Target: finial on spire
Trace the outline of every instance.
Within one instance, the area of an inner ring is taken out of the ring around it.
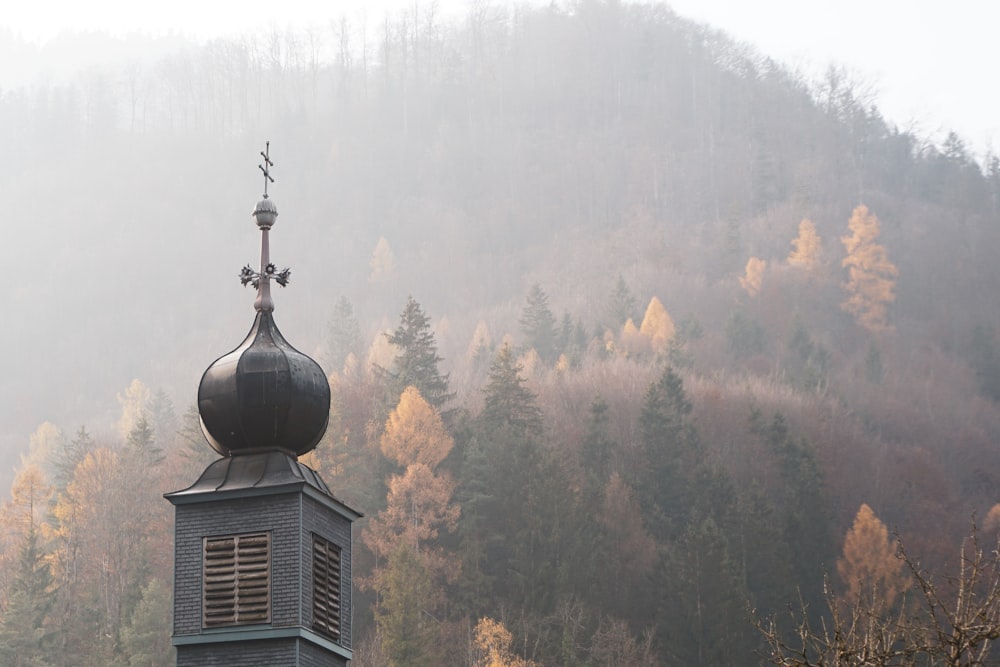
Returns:
[[[264,159],[264,164],[259,164],[258,167],[263,172],[264,178],[264,191],[263,198],[268,199],[267,187],[268,189],[268,182],[274,183],[274,179],[270,175],[270,167],[274,167],[274,163],[269,159],[269,140],[266,143],[266,150],[259,153]]]
[[[264,164],[257,165],[264,175],[264,197],[256,206],[252,215],[262,233],[261,244],[261,261],[259,270],[254,270],[249,264],[242,269],[239,275],[242,285],[250,284],[259,292],[254,304],[257,311],[273,311],[274,307],[270,292],[270,281],[274,280],[279,286],[284,287],[289,283],[290,271],[287,267],[279,272],[269,258],[269,231],[276,219],[278,212],[274,203],[268,199],[267,187],[269,182],[273,183],[274,179],[270,175],[270,169],[274,164],[269,157],[269,141],[266,141],[266,150],[259,153],[264,159]]]

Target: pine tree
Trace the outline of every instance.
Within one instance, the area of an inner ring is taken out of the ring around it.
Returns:
[[[436,632],[434,617],[426,612],[428,600],[431,594],[431,583],[428,574],[410,545],[400,544],[390,556],[385,577],[380,580],[378,586],[381,602],[375,613],[389,667],[430,667],[439,663],[435,654],[435,642]]]
[[[517,363],[510,345],[503,345],[490,368],[487,385],[484,389],[484,407],[479,419],[485,430],[496,429],[511,431],[519,438],[539,436],[542,428],[541,412],[536,403],[535,396],[525,385],[525,381],[521,375],[521,366]]]
[[[591,484],[604,486],[610,472],[610,461],[615,444],[608,432],[609,420],[609,404],[599,395],[591,404],[588,415],[587,430],[581,445],[580,455],[581,463],[588,480]]]
[[[164,666],[174,664],[174,650],[171,644],[169,625],[164,623],[164,619],[170,617],[172,606],[170,588],[157,578],[153,578],[142,590],[141,598],[122,632],[122,649],[130,667]]]
[[[676,534],[688,513],[693,497],[690,480],[694,470],[700,462],[701,445],[693,426],[687,418],[693,408],[684,391],[682,378],[668,366],[658,381],[651,384],[646,393],[639,419],[639,433],[642,455],[636,488],[647,510],[651,527],[658,538]]]
[[[33,523],[20,548],[16,575],[8,595],[7,607],[0,625],[0,664],[16,667],[48,667],[53,657],[52,633],[48,626],[49,617],[55,600],[53,588],[54,580],[39,543],[37,531]]]
[[[637,316],[636,309],[637,301],[629,289],[622,275],[619,273],[617,281],[609,297],[608,312],[609,328],[615,330],[622,326],[628,319],[633,319]]]
[[[549,307],[547,295],[536,282],[528,293],[527,301],[519,321],[526,340],[526,345],[536,351],[543,361],[550,363],[554,362],[559,354],[556,345],[557,334],[555,317]]]
[[[751,432],[762,440],[774,458],[780,484],[774,504],[779,511],[777,519],[780,523],[782,542],[788,545],[792,576],[804,600],[813,608],[820,609],[823,601],[822,565],[831,561],[835,548],[827,531],[829,520],[822,470],[812,447],[804,440],[797,440],[791,436],[786,421],[780,413],[775,413],[771,421],[766,423],[761,413],[755,409],[751,414]]]
[[[329,367],[326,372],[340,372],[349,354],[359,356],[362,350],[362,343],[360,327],[349,299],[345,296],[341,296],[335,306],[327,327],[327,358]]]
[[[71,478],[76,467],[93,448],[94,444],[90,435],[87,431],[85,426],[81,426],[76,435],[57,455],[53,466],[55,474],[54,481],[57,489],[62,492]]]
[[[847,254],[841,265],[848,270],[848,280],[842,285],[846,296],[840,307],[855,317],[858,324],[873,332],[891,329],[887,321],[887,306],[895,300],[895,284],[898,273],[897,267],[889,261],[885,247],[876,242],[880,232],[878,218],[863,205],[859,205],[854,211],[849,222],[850,235],[841,238]]]
[[[437,353],[437,346],[428,316],[424,314],[418,302],[410,296],[400,316],[400,322],[395,331],[386,337],[388,342],[396,348],[397,352],[389,370],[390,386],[393,396],[391,403],[395,405],[404,389],[410,386],[416,387],[422,397],[435,408],[439,408],[454,396],[448,392],[448,374],[441,375],[438,364],[443,360]]]

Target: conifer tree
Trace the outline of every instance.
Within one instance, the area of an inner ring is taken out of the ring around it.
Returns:
[[[591,404],[588,415],[587,430],[581,445],[580,453],[582,466],[589,483],[596,485],[603,485],[607,480],[610,470],[610,461],[615,444],[608,433],[609,417],[609,404],[599,395]]]
[[[382,453],[404,468],[417,462],[426,465],[432,469],[444,460],[452,448],[454,441],[447,431],[439,414],[420,394],[416,388],[411,386],[404,391],[397,406],[390,415],[380,442]]]
[[[376,619],[389,667],[430,667],[439,664],[436,654],[435,639],[437,635],[434,616],[427,612],[427,603],[431,596],[431,584],[430,579],[420,560],[410,545],[401,544],[391,553],[385,576],[379,580],[378,589],[382,602],[376,609]]]
[[[895,300],[895,286],[898,269],[888,258],[886,249],[876,241],[880,233],[879,220],[863,204],[855,208],[849,223],[850,234],[841,239],[847,253],[841,265],[848,270],[848,280],[842,285],[846,296],[840,307],[855,317],[858,324],[872,332],[876,332],[890,329],[887,319],[887,306]]]
[[[394,346],[397,351],[389,370],[390,388],[393,393],[391,404],[395,405],[404,389],[410,386],[415,387],[423,398],[435,408],[439,408],[454,396],[448,392],[448,374],[441,375],[438,364],[443,360],[437,353],[437,345],[430,324],[430,320],[416,300],[410,295],[400,317],[400,321],[395,331],[386,337],[388,343]]]
[[[762,286],[764,274],[767,264],[765,260],[755,257],[751,257],[746,264],[744,276],[740,277],[739,282],[748,295],[752,297],[757,295],[760,291]]]
[[[616,329],[620,327],[629,319],[633,319],[637,316],[636,309],[636,299],[630,291],[626,282],[621,274],[619,274],[614,288],[609,296],[608,315],[610,322],[610,327]]]
[[[487,385],[484,389],[484,407],[479,419],[486,430],[499,429],[507,431],[520,438],[540,436],[542,427],[541,412],[536,403],[535,396],[525,385],[525,381],[521,374],[521,366],[517,363],[510,345],[503,345],[490,368]]]
[[[874,591],[879,601],[879,607],[883,610],[890,609],[908,585],[905,563],[897,557],[895,547],[889,540],[887,528],[868,505],[863,503],[859,509],[852,526],[845,538],[842,557],[837,562],[837,571],[846,589],[844,599],[851,606],[857,605],[862,596]]]
[[[787,259],[789,264],[811,272],[816,270],[820,264],[822,249],[822,243],[815,226],[809,219],[803,219],[799,224],[797,237],[792,242],[793,249]]]
[[[663,305],[655,295],[651,300],[647,308],[642,322],[639,331],[649,342],[653,354],[665,354],[676,333],[676,328],[672,319]]]
[[[329,373],[340,373],[349,354],[360,355],[362,348],[362,343],[360,327],[351,302],[346,296],[341,296],[335,305],[327,327],[327,343],[329,368],[324,369]]]
[[[537,283],[532,286],[527,298],[527,302],[523,310],[519,321],[526,340],[526,345],[536,351],[543,361],[550,363],[554,362],[559,354],[556,345],[557,334],[555,317],[549,307],[547,295]]]
[[[144,667],[175,664],[174,650],[171,644],[169,625],[163,620],[170,617],[172,606],[170,588],[158,578],[153,578],[142,589],[141,598],[122,632],[122,649],[130,667]]]
[[[0,664],[16,667],[50,667],[53,657],[52,632],[47,625],[55,598],[53,588],[54,580],[39,543],[36,527],[33,523],[25,536],[18,555],[17,571],[8,596],[7,607],[0,623]]]

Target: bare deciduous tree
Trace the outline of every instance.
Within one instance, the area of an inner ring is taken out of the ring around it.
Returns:
[[[837,596],[827,583],[825,590],[829,614],[816,626],[803,606],[790,612],[794,630],[786,637],[775,618],[753,621],[764,637],[767,647],[763,657],[772,664],[781,667],[971,667],[997,664],[998,654],[992,643],[1000,636],[1000,549],[985,551],[980,545],[978,532],[974,524],[971,534],[961,547],[958,574],[938,581],[907,552],[897,536],[897,555],[905,565],[911,579],[911,589],[894,608],[886,609],[881,591],[874,584],[852,604]]]

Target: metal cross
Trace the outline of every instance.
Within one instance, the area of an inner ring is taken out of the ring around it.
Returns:
[[[266,200],[268,197],[267,189],[268,183],[269,180],[272,184],[275,180],[270,176],[269,169],[275,165],[269,158],[269,141],[266,142],[266,152],[260,152],[260,154],[264,159],[264,164],[259,164],[258,167],[263,173],[265,179],[264,184],[264,192],[263,196]]]

